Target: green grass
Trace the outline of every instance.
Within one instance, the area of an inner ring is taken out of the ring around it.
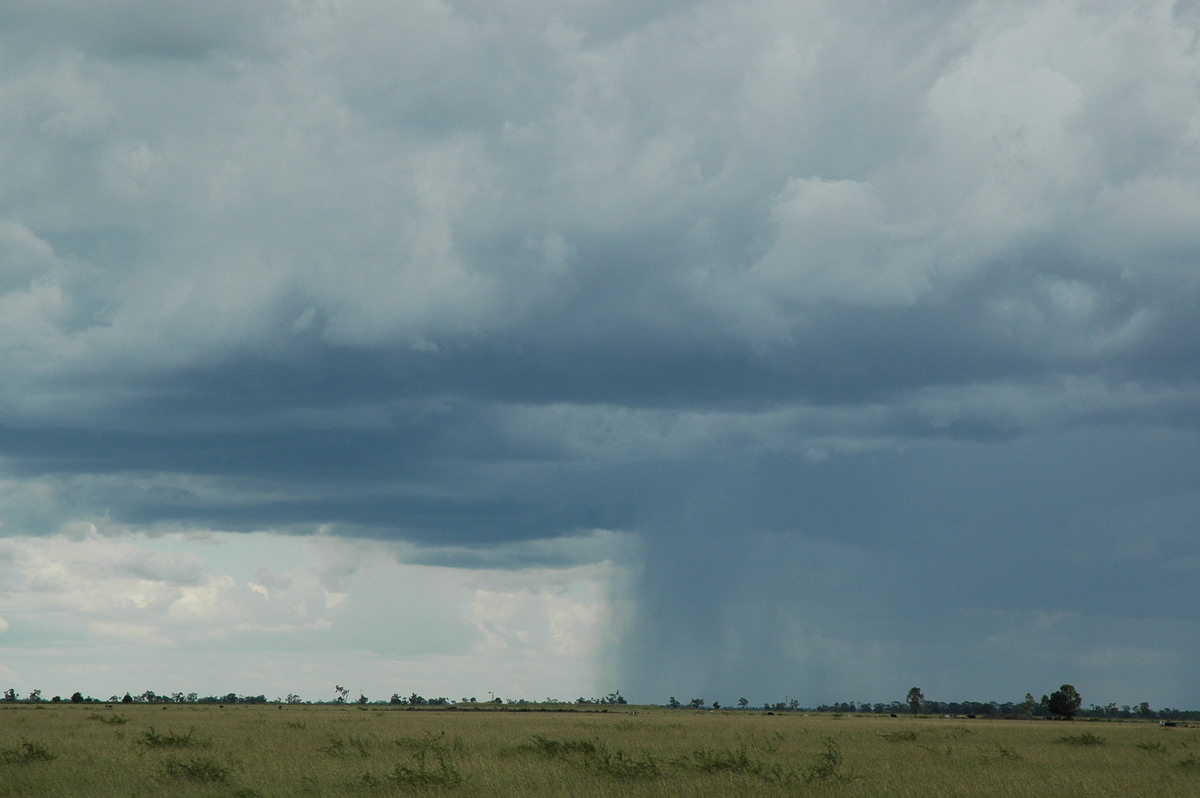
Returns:
[[[319,706],[122,705],[119,713],[90,706],[19,705],[0,707],[0,794],[18,796],[218,796],[248,798],[301,795],[590,796],[937,796],[1200,796],[1200,728],[1164,728],[1148,723],[1065,722],[818,715],[638,708],[638,712],[536,712]]]

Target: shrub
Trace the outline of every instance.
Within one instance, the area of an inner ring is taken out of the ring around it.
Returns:
[[[1092,746],[1103,745],[1105,742],[1105,738],[1085,731],[1083,734],[1075,736],[1062,736],[1059,741],[1065,744],[1087,746]]]
[[[884,739],[890,742],[908,742],[918,740],[919,732],[911,730],[902,730],[879,735]]]
[[[143,733],[138,742],[148,747],[156,748],[171,747],[187,747],[199,742],[194,739],[195,732],[194,728],[189,730],[186,734],[177,733],[171,730],[161,734],[157,733],[153,726]]]
[[[10,749],[0,749],[0,762],[7,764],[25,764],[55,760],[55,755],[43,744],[37,741],[22,740],[16,748]]]
[[[658,761],[648,754],[641,758],[636,758],[619,749],[611,751],[601,742],[595,742],[588,740],[556,740],[540,735],[534,735],[527,746],[544,755],[554,758],[564,759],[596,772],[622,779],[652,778],[661,775],[661,767]]]
[[[231,768],[223,765],[210,758],[199,758],[186,762],[173,758],[169,758],[161,765],[163,775],[169,778],[199,782],[224,782],[231,773]]]
[[[130,718],[115,714],[108,714],[92,713],[87,716],[87,719],[95,720],[108,725],[122,725],[129,722]]]
[[[416,751],[448,753],[452,752],[461,753],[465,747],[462,738],[457,736],[447,740],[445,730],[435,734],[427,730],[416,736],[398,738],[395,742],[396,746]]]
[[[712,749],[700,749],[684,760],[697,770],[707,773],[719,771],[725,771],[760,775],[764,769],[763,763],[749,757],[745,747],[734,750],[721,751]]]
[[[352,749],[362,758],[368,758],[371,754],[370,749],[375,742],[370,738],[363,736],[348,736],[344,738],[339,735],[330,734],[328,738],[328,744],[319,748],[319,751],[331,756],[340,757]]]
[[[628,780],[658,777],[661,773],[659,764],[651,755],[647,754],[643,758],[638,759],[628,755],[622,750],[618,749],[610,754],[606,748],[602,747],[597,750],[596,754],[586,760],[585,764],[593,770],[620,779]]]
[[[814,762],[806,771],[805,778],[807,782],[824,781],[849,782],[856,778],[852,772],[843,772],[842,767],[842,755],[839,744],[833,738],[825,738],[825,749],[817,755]]]
[[[390,773],[385,776],[386,780],[398,786],[411,787],[453,786],[461,783],[462,777],[457,768],[449,761],[443,752],[436,752],[436,767],[430,764],[426,751],[422,750],[413,755],[413,765],[397,764]]]
[[[572,754],[594,755],[597,751],[597,743],[587,740],[556,740],[540,735],[534,735],[529,744],[536,751],[550,757],[559,758]]]

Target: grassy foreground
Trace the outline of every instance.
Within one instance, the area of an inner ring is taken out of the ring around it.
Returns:
[[[1147,723],[1065,722],[906,718],[643,709],[602,713],[489,711],[342,706],[80,705],[19,704],[0,708],[0,794],[7,796],[326,796],[428,794],[455,796],[743,796],[747,795],[880,796],[1200,796],[1200,728],[1164,728]]]

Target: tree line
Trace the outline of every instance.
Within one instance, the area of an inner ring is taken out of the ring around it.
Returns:
[[[796,699],[761,704],[762,711],[783,712],[807,712],[869,714],[912,714],[965,715],[979,717],[1043,717],[1121,719],[1200,720],[1200,710],[1184,710],[1168,707],[1154,710],[1147,701],[1134,706],[1111,703],[1105,705],[1091,704],[1085,707],[1077,690],[1068,683],[1038,700],[1028,692],[1022,701],[950,701],[928,700],[919,687],[911,687],[904,701],[874,702],[849,701],[805,707]],[[669,708],[720,709],[722,705],[715,700],[709,705],[702,697],[683,702],[671,695],[665,706]],[[736,701],[737,709],[761,709],[757,706],[743,696]]]
[[[1135,706],[1112,703],[1083,705],[1082,698],[1072,685],[1066,684],[1038,700],[1028,692],[1022,701],[943,701],[926,699],[919,687],[910,689],[904,701],[872,702],[850,701],[804,706],[795,698],[755,705],[742,696],[732,706],[724,707],[718,702],[695,697],[682,702],[672,695],[664,706],[674,709],[731,709],[779,712],[820,712],[824,713],[972,715],[978,717],[1074,717],[1104,719],[1200,720],[1200,710],[1184,710],[1169,707],[1154,709],[1145,701]],[[151,690],[99,699],[76,692],[66,699],[57,695],[46,699],[38,688],[21,698],[13,687],[0,693],[0,702],[51,703],[254,704],[345,704],[407,706],[497,705],[519,706],[578,705],[626,705],[627,701],[618,690],[601,697],[582,697],[567,701],[548,697],[543,700],[505,699],[490,693],[488,698],[463,697],[456,701],[444,696],[426,697],[414,692],[408,694],[394,693],[387,699],[371,699],[360,691],[357,699],[351,699],[348,688],[336,684],[332,698],[308,700],[294,693],[268,700],[267,695],[245,695],[232,692],[220,695],[201,695],[195,692],[157,693]]]
[[[294,692],[270,701],[265,695],[246,695],[234,693],[203,696],[195,692],[158,693],[148,690],[138,694],[127,692],[122,696],[112,695],[106,699],[85,696],[77,691],[65,700],[71,703],[101,703],[206,704],[344,704],[410,706],[441,706],[491,704],[503,705],[626,704],[626,700],[618,690],[599,698],[582,697],[565,701],[549,697],[542,701],[531,701],[527,699],[504,699],[491,693],[485,701],[472,697],[462,697],[458,702],[444,696],[427,698],[415,692],[405,695],[393,693],[389,699],[372,700],[360,691],[357,700],[350,700],[350,691],[341,685],[335,685],[333,697],[327,700],[306,700]],[[0,702],[47,703],[63,703],[64,699],[58,695],[45,699],[40,689],[32,690],[25,699],[19,696],[13,687],[3,691]]]

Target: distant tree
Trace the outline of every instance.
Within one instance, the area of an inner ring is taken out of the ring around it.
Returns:
[[[401,705],[405,703],[404,699],[397,693],[393,693],[389,702],[390,704],[395,705]]]
[[[694,708],[702,708],[706,703],[704,699],[700,698],[692,698],[689,705]]]
[[[712,704],[712,709],[716,710],[720,709],[720,705],[718,701],[713,701]]]
[[[1138,705],[1137,712],[1140,717],[1145,718],[1153,718],[1156,714],[1149,704],[1149,702],[1143,701]]]
[[[1077,712],[1082,702],[1081,698],[1075,687],[1069,684],[1065,684],[1048,696],[1043,696],[1041,703],[1050,714],[1072,719]]]
[[[917,714],[925,700],[923,693],[919,687],[912,687],[908,692],[906,698],[906,702],[909,706],[910,710],[913,714]]]
[[[680,702],[674,696],[670,696],[668,702],[668,706],[673,709],[680,707]]]
[[[121,701],[122,703],[129,704],[133,703],[134,700],[131,694],[128,692],[122,697]]]
[[[80,703],[84,702],[84,698],[81,692],[77,691],[71,695],[70,699],[72,703]]]
[[[337,695],[334,700],[337,703],[345,703],[349,693],[349,689],[339,685],[335,685],[335,691]]]
[[[54,703],[60,703],[62,700],[61,696],[56,695],[51,698],[51,702]]]
[[[28,700],[31,702],[41,702],[41,689],[34,689],[29,695]]]
[[[9,688],[3,691],[3,700],[11,702],[17,700],[15,690],[14,688]]]
[[[740,709],[746,709],[749,703],[745,697],[739,697],[737,704]]]
[[[620,704],[622,705],[627,703],[626,699],[621,694],[619,690],[617,690],[607,695],[605,698],[601,699],[601,704]]]
[[[360,689],[360,695],[358,700],[358,704],[363,705],[369,703],[369,699],[364,695]]]

